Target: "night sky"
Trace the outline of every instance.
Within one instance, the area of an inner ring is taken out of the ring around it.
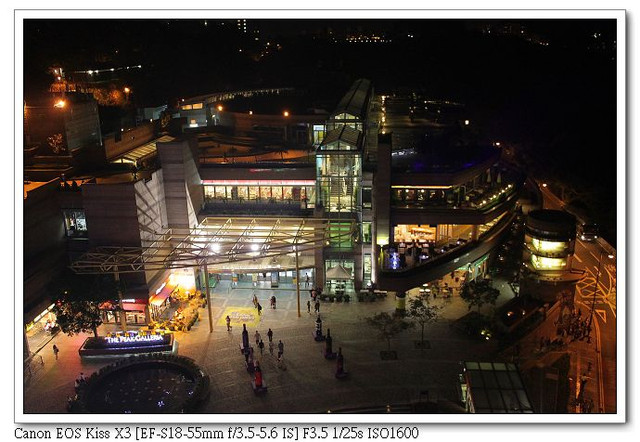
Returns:
[[[371,78],[377,93],[414,89],[434,98],[444,98],[464,103],[487,140],[500,140],[515,145],[524,156],[524,165],[534,176],[566,184],[584,193],[582,202],[593,218],[605,226],[605,236],[615,244],[616,126],[616,99],[615,20],[522,20],[518,21],[456,20],[247,20],[247,33],[237,29],[236,20],[121,20],[83,20],[26,20],[24,25],[25,99],[37,96],[47,89],[52,79],[46,68],[59,63],[71,77],[74,71],[136,65],[144,67],[102,80],[130,85],[134,92],[132,98],[137,106],[173,103],[180,98],[212,92],[266,86],[298,86],[323,99],[331,108],[356,78]],[[347,43],[345,37],[378,35],[391,43]]]

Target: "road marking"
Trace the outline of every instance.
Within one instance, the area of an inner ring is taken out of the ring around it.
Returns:
[[[593,311],[597,314],[598,314],[605,324],[606,324],[606,311],[604,310],[596,309]]]
[[[574,253],[574,257],[580,262],[583,262],[583,260],[579,258],[579,256],[575,254]]]
[[[597,263],[599,261],[599,257],[593,254],[593,252],[589,251],[589,253],[593,256]]]

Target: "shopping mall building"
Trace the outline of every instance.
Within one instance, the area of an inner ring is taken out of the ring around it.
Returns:
[[[473,122],[462,118],[445,118],[464,111],[450,103],[422,100],[418,97],[387,97],[375,94],[372,83],[363,79],[356,81],[332,110],[324,111],[304,102],[308,98],[292,89],[266,89],[215,94],[182,100],[175,115],[183,127],[181,135],[172,137],[144,126],[124,132],[117,142],[105,143],[105,160],[115,165],[133,163],[137,168],[134,174],[126,169],[109,175],[75,177],[25,185],[25,220],[31,210],[48,211],[46,227],[33,217],[31,229],[40,229],[33,247],[64,250],[78,273],[117,273],[127,286],[123,304],[129,323],[145,323],[160,311],[173,289],[195,290],[204,286],[205,268],[210,278],[266,280],[274,285],[295,283],[296,269],[316,287],[353,294],[373,284],[382,289],[404,291],[438,280],[451,289],[483,273],[495,245],[509,226],[524,177],[500,162],[500,147],[475,143]],[[25,322],[47,319],[42,277],[38,283],[25,275]],[[114,312],[105,312],[105,320],[115,320]],[[29,203],[46,200],[47,205]]]

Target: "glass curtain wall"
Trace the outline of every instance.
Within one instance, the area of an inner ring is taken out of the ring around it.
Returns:
[[[358,203],[359,188],[362,176],[361,167],[361,159],[359,154],[332,153],[330,154],[318,154],[317,159],[319,199],[325,208],[330,212],[353,212],[357,211]]]
[[[204,185],[204,191],[205,199],[209,201],[250,202],[299,202],[306,199],[308,203],[307,207],[314,208],[315,196],[315,187],[313,186],[242,186],[226,186]]]

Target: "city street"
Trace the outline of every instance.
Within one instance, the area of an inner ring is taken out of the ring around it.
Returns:
[[[596,362],[599,383],[598,397],[603,412],[616,413],[617,383],[617,348],[616,265],[615,250],[599,237],[597,241],[589,242],[576,239],[573,268],[586,270],[586,277],[577,284],[575,301],[586,314],[593,314],[592,337],[595,332]],[[540,189],[544,197],[544,209],[564,210],[564,203],[550,191],[548,187],[541,185]],[[578,372],[581,367],[579,362],[576,366]],[[582,373],[576,373],[576,380]]]

